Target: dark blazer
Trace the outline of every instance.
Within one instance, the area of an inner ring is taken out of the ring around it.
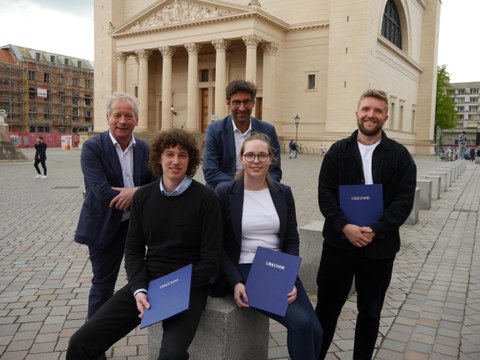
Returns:
[[[383,185],[383,198],[384,212],[378,221],[370,225],[376,235],[372,243],[365,247],[365,256],[372,258],[393,258],[400,247],[400,239],[399,228],[409,216],[413,206],[416,183],[416,166],[412,157],[404,146],[389,138],[383,131],[380,143],[373,152],[372,165],[373,183]],[[341,236],[343,227],[349,223],[339,205],[339,185],[352,185],[365,183],[361,156],[357,142],[358,129],[350,137],[340,140],[332,145],[323,160],[319,176],[318,191],[318,199],[320,210],[325,218],[323,233],[324,241],[337,248],[350,249],[356,249],[346,238]]]
[[[121,166],[115,148],[107,131],[86,141],[82,147],[81,160],[81,166],[84,177],[86,194],[82,207],[74,241],[99,249],[107,247],[113,239],[119,228],[123,212],[109,207],[110,202],[119,192],[112,189],[112,187],[124,187]],[[133,178],[136,187],[153,181],[153,176],[147,167],[149,156],[149,148],[146,142],[137,139],[133,151],[134,163]]]
[[[221,183],[215,190],[221,204],[224,220],[224,240],[221,263],[221,270],[223,278],[227,281],[229,286],[233,288],[238,282],[244,281],[238,271],[238,267],[241,250],[242,226],[242,217],[244,193],[244,184],[243,180]],[[296,213],[294,199],[290,187],[273,181],[269,186],[269,190],[280,221],[280,248],[283,252],[297,256],[299,255],[299,236],[297,227]],[[223,279],[217,279],[219,283]]]
[[[210,124],[207,128],[204,147],[203,163],[202,167],[207,188],[215,189],[218,184],[222,182],[231,181],[234,177],[236,173],[236,157],[237,157],[231,116],[228,116],[222,120]],[[274,125],[264,122],[251,117],[252,132],[257,132],[265,134],[271,139],[271,144],[277,161],[271,164],[269,171],[274,181],[280,182],[282,176],[280,156],[280,146]]]
[[[39,144],[35,144],[36,153],[35,154],[35,160],[45,160],[47,159],[46,155],[47,145],[45,142],[43,142]]]

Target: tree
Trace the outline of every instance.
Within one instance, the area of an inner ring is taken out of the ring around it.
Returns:
[[[458,119],[453,100],[448,94],[448,90],[451,89],[450,82],[450,75],[446,69],[446,65],[437,66],[437,80],[436,97],[435,120],[435,130],[436,132],[438,127],[441,130],[450,129],[455,128]]]

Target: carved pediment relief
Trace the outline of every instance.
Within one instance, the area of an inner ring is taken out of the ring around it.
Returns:
[[[134,24],[125,30],[129,31],[146,30],[154,28],[210,19],[223,17],[236,14],[238,11],[218,7],[200,3],[180,0],[174,0],[155,10],[146,16],[134,22]]]

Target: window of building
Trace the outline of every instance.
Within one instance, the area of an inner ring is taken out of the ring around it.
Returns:
[[[80,69],[82,66],[82,61],[79,60],[77,64]]]
[[[400,20],[399,13],[395,4],[393,0],[388,0],[385,9],[383,17],[382,26],[382,35],[399,48],[402,49],[402,44],[401,25]]]
[[[28,72],[28,76],[29,80],[35,80],[36,74],[37,73],[33,70],[29,70]]]
[[[316,90],[317,90],[317,85],[318,73],[315,71],[309,71],[305,73],[305,90],[311,90],[309,91]]]
[[[313,90],[317,88],[316,74],[307,74],[307,89],[309,90]]]
[[[457,94],[465,94],[465,89],[457,89]]]
[[[464,106],[457,106],[456,109],[458,111],[464,111]]]
[[[87,106],[91,106],[91,96],[88,94],[86,94],[85,97],[85,105]]]
[[[474,92],[475,94],[479,93],[479,89],[477,88],[473,88],[475,89],[471,89],[471,93],[473,94]]]
[[[57,77],[57,80],[59,84],[64,84],[64,82],[65,80],[63,75],[61,75]]]
[[[48,107],[44,107],[44,118],[45,120],[49,120],[50,118],[50,108]]]
[[[41,54],[38,52],[35,53],[35,58],[37,61],[41,60]]]
[[[79,81],[80,80],[76,77],[73,77],[72,80],[72,85],[76,87],[78,87]]]
[[[50,73],[45,72],[44,75],[44,82],[50,82]]]
[[[85,79],[85,86],[86,88],[90,88],[91,86],[91,80],[89,79]]]
[[[92,120],[92,114],[91,110],[85,110],[85,121],[87,122],[91,122]]]
[[[51,55],[50,58],[50,62],[55,63],[55,56]]]
[[[478,106],[470,106],[470,111],[478,111]]]
[[[470,102],[475,103],[477,103],[479,98],[477,97],[471,97],[470,100]]]
[[[36,98],[36,89],[32,87],[30,87],[29,90],[29,99],[31,100],[35,100]]]
[[[64,63],[65,66],[68,66],[69,64],[69,59],[67,58],[65,58]]]
[[[79,118],[79,109],[77,108],[73,108],[72,111],[72,119],[73,121],[77,121]]]
[[[75,94],[72,98],[72,104],[74,105],[78,105],[78,98]]]
[[[200,70],[200,82],[208,82],[209,80],[209,69],[204,69]]]
[[[60,91],[59,94],[59,102],[64,104],[65,102],[65,93],[62,91]]]

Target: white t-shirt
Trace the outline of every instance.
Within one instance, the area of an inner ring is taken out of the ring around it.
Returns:
[[[373,152],[380,142],[380,140],[375,143],[370,145],[365,145],[358,142],[359,149],[362,159],[363,170],[364,174],[365,182],[366,185],[373,184],[372,165]]]
[[[280,225],[280,221],[268,189],[257,191],[244,190],[244,197],[242,223],[242,244],[239,264],[246,264],[252,263],[258,246],[275,250],[279,250],[280,236],[279,238]]]

